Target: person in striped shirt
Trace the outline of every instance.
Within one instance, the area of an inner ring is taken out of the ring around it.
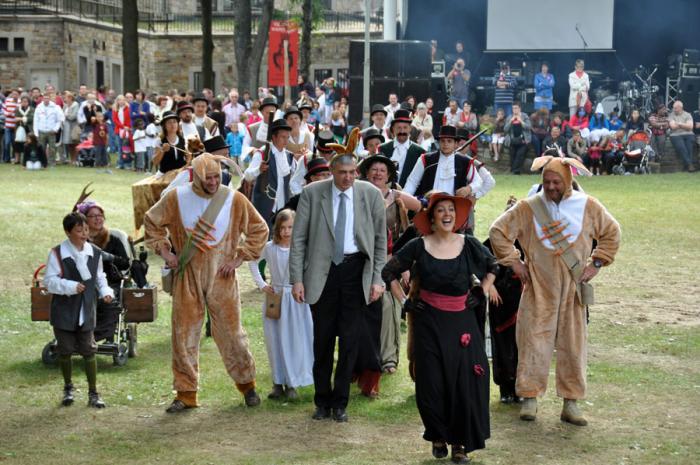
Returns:
[[[16,109],[17,111],[19,93],[16,89],[12,89],[6,98],[3,105],[3,111],[5,119],[5,128],[3,140],[3,162],[8,163],[11,161],[15,131],[17,126]]]

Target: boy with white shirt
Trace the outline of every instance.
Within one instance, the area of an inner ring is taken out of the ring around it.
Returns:
[[[65,216],[63,220],[63,227],[68,239],[52,249],[48,257],[44,283],[52,297],[50,315],[50,321],[56,338],[59,363],[64,379],[64,393],[62,405],[69,406],[74,402],[74,388],[72,382],[72,354],[76,352],[83,356],[89,388],[88,399],[88,406],[96,408],[105,408],[104,404],[96,390],[96,374],[97,368],[95,356],[97,347],[93,332],[95,327],[97,294],[108,304],[113,300],[114,292],[108,283],[104,272],[100,249],[92,244],[86,244],[89,237],[87,219],[82,213],[74,212]]]

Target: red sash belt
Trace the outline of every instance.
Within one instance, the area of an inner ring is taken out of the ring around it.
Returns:
[[[468,293],[460,296],[450,296],[429,291],[420,288],[419,298],[429,305],[443,311],[456,312],[465,310]]]

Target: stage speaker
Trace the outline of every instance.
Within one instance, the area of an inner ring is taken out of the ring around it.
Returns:
[[[700,106],[700,77],[684,77],[680,79],[679,88],[679,98],[683,103],[684,111],[691,112],[698,110]]]
[[[363,89],[363,81],[362,77],[355,77],[351,76],[350,79],[349,105],[348,124],[353,125],[357,125],[362,121]]]
[[[401,79],[418,79],[429,78],[432,72],[431,50],[429,42],[413,41],[401,41],[399,50]]]
[[[400,98],[403,102],[408,96],[413,96],[417,103],[424,102],[431,94],[431,79],[409,79],[400,81],[401,85]]]

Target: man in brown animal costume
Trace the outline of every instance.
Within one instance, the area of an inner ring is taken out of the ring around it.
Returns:
[[[177,396],[166,412],[175,413],[198,406],[197,396],[199,372],[199,346],[206,305],[211,316],[212,334],[229,374],[244,397],[247,406],[257,406],[261,401],[255,391],[255,364],[248,346],[247,335],[240,322],[240,302],[236,269],[243,261],[256,260],[260,256],[268,236],[268,229],[265,222],[244,195],[221,185],[221,171],[219,157],[204,153],[192,161],[193,181],[168,192],[145,215],[146,243],[164,258],[167,266],[175,273],[172,289],[172,368]]]
[[[516,393],[524,399],[520,414],[521,420],[534,421],[537,411],[537,397],[545,394],[552,355],[556,348],[556,382],[557,394],[564,399],[561,420],[580,426],[588,424],[575,402],[586,397],[587,334],[587,311],[585,306],[593,302],[589,281],[595,277],[601,267],[612,264],[620,244],[620,228],[618,223],[598,200],[573,188],[572,167],[580,173],[591,174],[576,159],[544,156],[533,161],[532,171],[542,170],[543,179],[542,191],[518,203],[499,217],[491,227],[489,234],[492,248],[501,265],[511,267],[524,284],[517,321],[516,336],[518,351],[518,365],[516,379]],[[517,239],[525,254],[525,262],[521,262],[520,253],[513,245]],[[592,249],[594,238],[598,244]]]

